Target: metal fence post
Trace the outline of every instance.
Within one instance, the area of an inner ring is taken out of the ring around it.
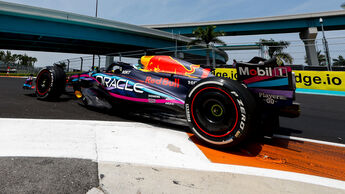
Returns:
[[[92,72],[94,70],[95,58],[95,54],[93,54],[92,63],[92,68],[91,66]]]
[[[69,72],[70,60],[68,58],[67,61],[68,62],[67,65],[67,72]]]
[[[214,45],[210,46],[212,47],[212,57],[213,69],[217,68],[216,67],[216,65],[215,52]]]
[[[83,65],[83,59],[84,58],[80,57],[81,61],[81,64],[80,71],[82,71]]]
[[[332,71],[331,66],[331,61],[329,51],[328,43],[326,39],[325,34],[323,22],[323,18],[320,18],[319,21],[321,25],[322,32],[323,38],[322,40],[324,45],[325,54],[326,60],[328,71]]]
[[[99,69],[100,68],[100,64],[101,60],[100,55],[98,55],[98,60],[99,58],[98,64]]]
[[[120,52],[119,54],[119,59],[120,63],[122,59],[122,56]]]
[[[174,55],[176,59],[177,57],[177,49],[178,45],[177,38],[177,34],[175,37],[175,50]]]

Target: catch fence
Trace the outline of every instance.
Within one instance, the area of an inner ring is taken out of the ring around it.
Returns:
[[[97,55],[93,56],[91,55],[59,61],[57,63],[65,65],[65,71],[72,72],[86,71],[91,69],[93,65],[97,67],[103,68],[107,65],[107,55],[113,58],[108,58],[114,61],[120,61],[130,63],[137,63],[141,56],[148,55],[167,55],[186,60],[196,64],[213,68],[222,67],[232,67],[233,63],[233,60],[240,61],[249,61],[252,57],[257,56],[268,58],[268,47],[261,46],[256,42],[229,43],[228,41],[227,47],[235,47],[239,50],[231,49],[220,49],[213,46],[206,48],[206,46],[200,47],[200,45],[196,46],[178,46],[165,48],[141,50],[128,52],[111,53],[111,54],[101,56]],[[329,48],[331,65],[331,69],[328,69],[325,60],[325,48],[321,39],[316,39],[314,45],[318,54],[319,65],[313,66],[307,64],[305,48],[303,41],[307,42],[308,40],[289,40],[289,46],[281,51],[289,54],[293,59],[292,64],[285,62],[285,64],[290,66],[294,69],[299,70],[306,70],[325,71],[329,70],[336,71],[345,71],[345,66],[334,66],[335,62],[333,59],[339,60],[339,56],[345,56],[345,37],[331,37],[327,39]],[[225,52],[228,57],[227,61],[223,62],[216,56],[220,55],[223,56]],[[258,45],[258,47],[251,49],[245,49],[247,45]],[[113,61],[109,61],[108,64],[112,62]]]

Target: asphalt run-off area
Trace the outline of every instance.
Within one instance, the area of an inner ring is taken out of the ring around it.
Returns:
[[[197,140],[186,126],[174,125],[155,120],[132,116],[122,113],[126,110],[103,111],[86,108],[71,94],[64,94],[59,101],[51,102],[37,100],[32,91],[22,90],[23,78],[10,78],[0,77],[0,147],[0,190],[4,193],[151,193],[221,193],[225,191],[253,193],[257,192],[328,193],[345,193],[345,98],[341,96],[306,94],[298,93],[295,100],[301,104],[301,117],[292,119],[280,117],[280,130],[275,131],[273,138],[254,139],[239,147],[226,150],[218,150],[207,147]]]

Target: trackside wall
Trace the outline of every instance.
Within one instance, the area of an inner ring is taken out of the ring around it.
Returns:
[[[313,89],[322,90],[341,91],[345,91],[345,72],[331,71],[298,71],[294,70],[296,79],[296,88]],[[232,68],[219,68],[215,69],[214,74],[219,77],[225,77],[227,78],[236,80],[237,78],[237,73],[236,69]]]

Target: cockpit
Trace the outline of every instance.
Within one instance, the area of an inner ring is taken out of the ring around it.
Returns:
[[[128,70],[135,68],[134,65],[128,64],[130,63],[118,62],[114,62],[116,63],[112,63],[106,70],[106,73],[110,73],[119,74],[123,72],[121,71]]]

